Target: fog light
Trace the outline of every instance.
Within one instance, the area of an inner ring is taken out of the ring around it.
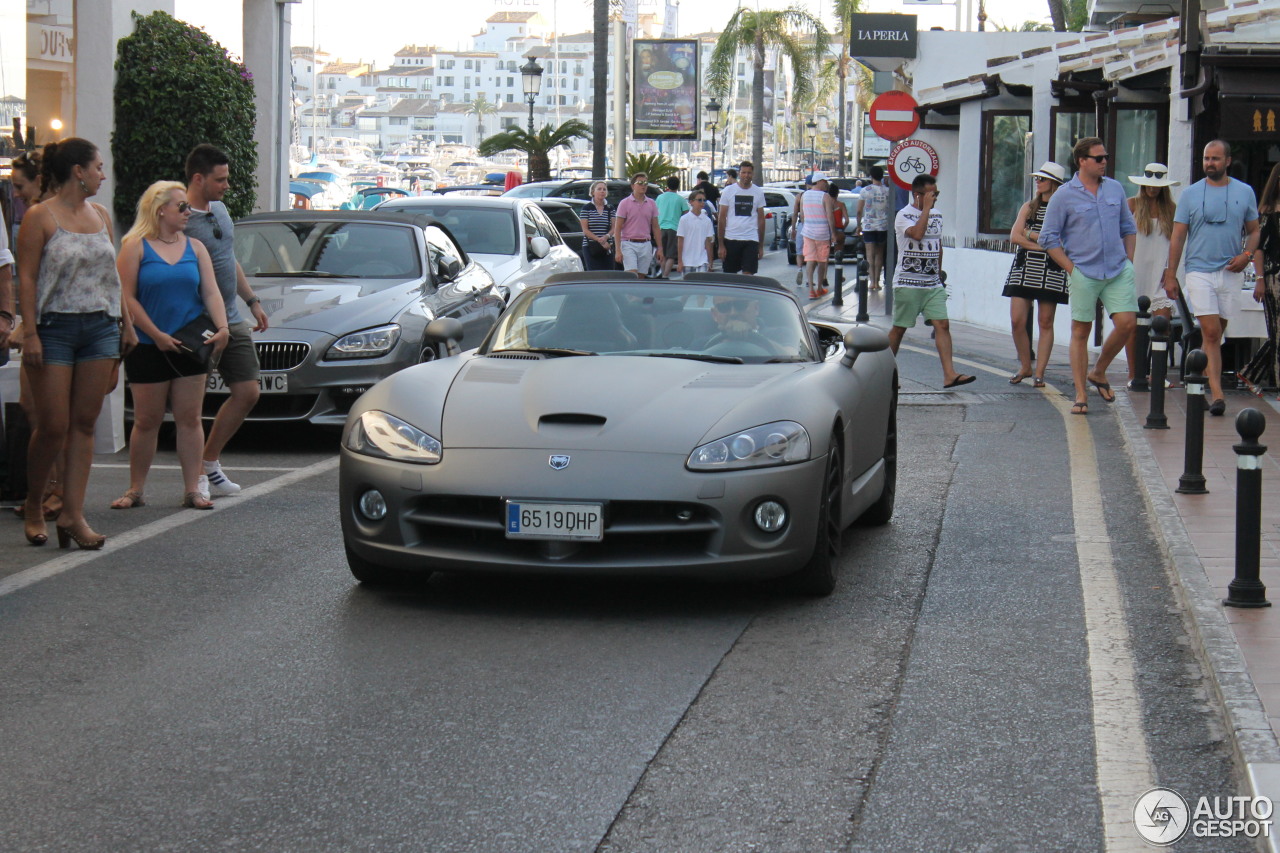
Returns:
[[[787,519],[787,513],[785,507],[776,501],[767,500],[760,503],[755,510],[754,519],[757,526],[763,531],[769,533],[776,533],[785,526]]]
[[[384,497],[376,490],[369,490],[362,495],[359,500],[359,507],[362,514],[369,519],[375,521],[383,519],[387,513],[387,507]]]

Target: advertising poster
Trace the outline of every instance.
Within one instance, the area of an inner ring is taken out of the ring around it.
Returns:
[[[634,41],[633,63],[632,138],[640,140],[696,140],[699,136],[698,63],[698,44],[695,40],[651,39]]]

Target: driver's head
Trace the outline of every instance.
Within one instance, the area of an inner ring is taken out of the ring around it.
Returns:
[[[731,338],[740,335],[745,335],[756,330],[760,306],[758,300],[754,298],[722,295],[713,297],[712,308],[712,316],[722,333]]]

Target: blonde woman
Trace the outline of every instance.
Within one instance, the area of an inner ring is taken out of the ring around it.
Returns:
[[[1136,296],[1146,295],[1151,301],[1149,314],[1172,318],[1175,303],[1169,299],[1162,283],[1162,276],[1167,264],[1176,206],[1169,187],[1178,186],[1180,182],[1168,179],[1168,167],[1161,163],[1150,163],[1145,166],[1143,175],[1129,176],[1128,180],[1139,187],[1138,193],[1127,201],[1136,223],[1137,233],[1133,264],[1135,274]],[[1126,345],[1129,379],[1131,386],[1137,375],[1136,328]]]
[[[202,472],[201,459],[204,443],[201,413],[208,366],[186,353],[172,334],[206,312],[218,330],[211,339],[216,357],[230,340],[226,312],[206,247],[182,233],[191,214],[184,185],[178,182],[164,181],[150,185],[139,201],[134,226],[123,239],[117,263],[125,297],[138,332],[139,346],[125,359],[125,371],[133,394],[134,420],[130,442],[130,488],[110,506],[116,510],[143,506],[145,481],[155,454],[158,432],[168,406],[176,425],[176,446],[184,483],[183,507],[206,510],[214,505],[199,493],[197,481]]]
[[[1020,366],[1018,371],[1009,379],[1010,384],[1017,384],[1032,376],[1034,388],[1045,387],[1044,374],[1051,356],[1054,339],[1054,323],[1057,306],[1068,302],[1067,273],[1052,260],[1038,242],[1048,203],[1054,193],[1067,179],[1066,169],[1053,162],[1046,162],[1030,176],[1035,180],[1036,194],[1020,208],[1009,238],[1018,247],[1002,294],[1011,299],[1011,329]],[[1037,318],[1039,334],[1036,356],[1036,370],[1032,369],[1030,340],[1027,328],[1028,319],[1034,303],[1039,303]]]

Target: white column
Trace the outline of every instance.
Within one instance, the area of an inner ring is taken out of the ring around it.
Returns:
[[[256,120],[254,135],[258,157],[255,211],[269,211],[286,209],[289,172],[290,116],[290,72],[291,5],[300,0],[243,0],[244,63],[254,77]]]

